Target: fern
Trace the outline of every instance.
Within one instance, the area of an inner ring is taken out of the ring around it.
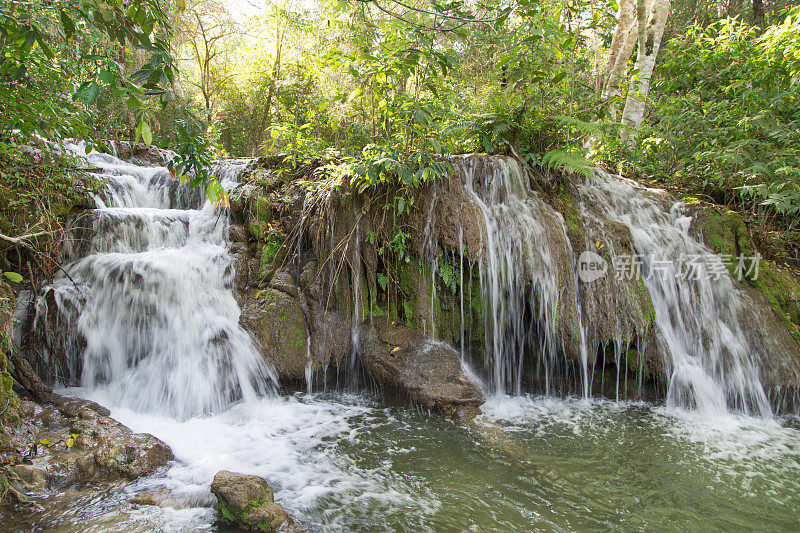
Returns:
[[[574,117],[559,115],[552,117],[563,124],[575,129],[579,133],[598,137],[602,137],[603,132],[599,124],[586,122]]]
[[[591,179],[594,175],[594,166],[586,157],[578,153],[561,150],[549,150],[543,155],[539,164],[549,169],[557,168],[562,170],[576,173]]]

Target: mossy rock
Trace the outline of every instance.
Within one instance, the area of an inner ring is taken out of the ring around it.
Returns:
[[[6,426],[16,424],[19,419],[19,411],[20,401],[13,389],[13,380],[8,371],[7,356],[12,348],[11,341],[11,330],[14,301],[13,293],[8,284],[0,279],[0,443],[5,442],[7,435]]]
[[[752,262],[758,252],[752,241],[745,221],[739,213],[731,210],[719,211],[715,209],[705,209],[702,213],[705,219],[705,240],[714,251],[726,257],[725,263],[732,276],[755,286],[780,319],[800,341],[800,283],[795,275],[790,269],[772,261],[760,258],[757,265]],[[743,265],[739,266],[738,256],[743,257]]]
[[[308,350],[306,325],[302,310],[296,298],[284,292],[271,288],[256,291],[251,295],[243,309],[240,321],[241,325],[256,339],[266,360],[275,368],[281,378],[292,380],[300,380],[304,378]]]
[[[758,266],[758,277],[752,281],[762,294],[767,302],[777,314],[781,321],[792,329],[796,336],[800,340],[798,325],[800,325],[800,283],[794,275],[787,268],[770,261],[762,259]]]
[[[264,479],[251,475],[238,474],[228,471],[220,471],[215,476],[211,486],[212,493],[217,497],[220,516],[223,522],[233,524],[247,530],[267,532],[276,531],[290,520],[283,508],[274,503],[274,493]]]
[[[711,249],[726,258],[724,262],[731,275],[737,276],[737,258],[741,256],[747,259],[754,257],[756,253],[745,221],[739,213],[731,210],[725,210],[721,212],[715,209],[708,209],[705,214],[707,231],[706,240]],[[744,266],[748,271],[752,265],[751,261],[747,260]]]

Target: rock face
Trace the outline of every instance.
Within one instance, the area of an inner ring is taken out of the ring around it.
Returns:
[[[268,532],[277,531],[299,531],[294,525],[282,507],[274,502],[274,494],[265,480],[259,477],[252,475],[239,474],[223,470],[216,474],[211,485],[211,491],[217,498],[220,519],[224,522],[238,526],[248,530]]]
[[[303,313],[297,298],[279,290],[270,288],[253,291],[244,306],[240,321],[241,325],[256,339],[266,359],[271,363],[283,379],[303,379],[308,351],[307,338]]]
[[[377,353],[426,345],[423,335],[457,347],[472,365],[489,376],[491,387],[542,392],[555,388],[572,395],[601,390],[607,374],[615,384],[637,382],[638,386],[624,387],[630,398],[662,394],[671,373],[659,321],[648,286],[640,276],[608,275],[587,284],[576,275],[581,254],[586,251],[604,258],[612,274],[625,266],[616,259],[637,256],[638,228],[621,212],[607,209],[596,185],[576,176],[522,170],[509,158],[476,154],[449,158],[450,176],[430,181],[415,190],[412,208],[401,210],[387,198],[405,198],[407,191],[360,190],[341,178],[311,191],[295,181],[311,174],[305,168],[290,176],[261,161],[241,178],[242,185],[232,196],[232,219],[243,225],[249,238],[249,254],[252,274],[240,301],[247,301],[241,323],[260,341],[264,354],[285,381],[298,381],[319,370],[357,353],[372,378],[401,389],[425,390],[399,378],[405,366],[388,365]],[[775,408],[794,410],[782,397],[794,397],[800,383],[800,278],[773,261],[763,261],[760,279],[735,284],[742,301],[754,311],[740,320],[753,346],[767,346],[760,379]],[[629,203],[672,216],[691,215],[691,234],[719,254],[752,253],[765,247],[753,241],[743,221],[731,212],[714,214],[676,205],[676,200],[664,191],[637,187]],[[365,328],[354,351],[352,342],[364,322],[394,322],[421,335],[416,341],[392,345]],[[239,244],[244,232],[237,230]]]
[[[10,435],[10,440],[3,453],[7,475],[21,503],[28,503],[51,489],[59,490],[71,484],[124,479],[130,480],[152,473],[174,458],[169,446],[149,434],[138,434],[111,418],[107,409],[93,402],[80,399],[70,399],[54,396],[54,404],[41,406],[25,400],[20,408],[22,419]]]
[[[427,408],[459,420],[468,420],[480,413],[479,407],[485,400],[481,387],[464,373],[459,354],[450,346],[444,343],[431,340],[418,332],[378,319],[373,326],[364,326],[360,336],[360,354],[362,363],[368,375],[380,383],[392,386],[407,394],[412,400]]]

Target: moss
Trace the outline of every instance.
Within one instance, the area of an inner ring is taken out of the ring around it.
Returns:
[[[783,322],[797,334],[800,320],[800,283],[790,272],[771,261],[761,259],[758,268],[758,277],[752,281]]]
[[[581,234],[583,226],[579,213],[572,199],[564,186],[562,185],[558,187],[557,198],[561,201],[560,210],[566,222],[568,229],[572,234],[577,235]]]
[[[644,322],[647,330],[650,328],[655,318],[655,310],[650,293],[646,286],[642,277],[638,275],[635,287],[635,295],[638,304],[638,308],[642,310],[643,314],[642,318]]]
[[[8,371],[7,362],[7,354],[11,348],[11,319],[13,315],[13,293],[8,285],[0,280],[0,442],[4,443],[7,439],[7,432],[5,428],[9,425],[18,423],[19,417],[19,399],[13,389],[13,379]]]
[[[403,305],[404,318],[404,322],[405,326],[409,328],[413,328],[414,310],[413,302],[408,300],[404,300]]]
[[[755,256],[755,249],[752,244],[745,221],[737,212],[730,210],[719,212],[715,210],[709,210],[707,214],[708,244],[716,252],[724,256],[724,262],[731,275],[736,276],[737,262],[739,255],[748,258]],[[750,261],[745,261],[745,269],[749,270],[752,265]]]
[[[224,520],[232,523],[236,523],[240,520],[237,515],[227,504],[222,498],[218,498],[218,509]]]
[[[772,261],[761,259],[756,267],[751,261],[745,260],[743,265],[748,279],[762,294],[784,324],[794,332],[796,336],[800,335],[798,328],[800,321],[800,283],[788,270]],[[725,263],[732,276],[737,277],[738,257],[751,258],[757,254],[753,245],[744,219],[734,211],[729,210],[721,213],[710,209],[707,215],[708,243],[715,252],[732,258]]]

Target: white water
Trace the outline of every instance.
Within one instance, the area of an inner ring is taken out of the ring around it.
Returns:
[[[480,275],[482,291],[488,308],[486,346],[491,362],[491,385],[494,392],[520,394],[524,351],[531,341],[529,329],[532,316],[541,329],[536,332],[539,357],[544,363],[548,377],[556,362],[558,346],[555,324],[562,295],[557,268],[558,259],[552,254],[555,249],[570,250],[562,217],[543,202],[530,187],[527,173],[514,160],[503,158],[477,160],[467,156],[453,160],[464,180],[464,189],[480,211],[486,230],[481,252]],[[551,243],[554,233],[547,226],[561,229],[562,243]],[[582,370],[585,394],[588,394],[587,363],[584,358]],[[476,168],[476,161],[483,163],[480,172]]]
[[[144,169],[95,153],[89,161],[110,171],[112,193],[99,200],[90,250],[72,250],[74,261],[65,267],[81,289],[77,291],[66,277],[55,280],[56,301],[73,303],[77,311],[63,304],[65,317],[87,341],[80,388],[66,391],[108,405],[113,416],[136,431],[150,432],[170,445],[178,459],[166,471],[126,487],[126,497],[144,491],[165,491],[162,507],[119,504],[134,525],[177,531],[212,529],[215,516],[209,484],[219,469],[262,475],[276,491],[276,499],[304,526],[333,531],[402,529],[420,531],[464,530],[501,531],[532,529],[601,529],[618,509],[658,519],[664,508],[640,504],[635,481],[618,488],[624,462],[607,461],[603,455],[631,449],[630,469],[644,471],[653,464],[667,464],[670,471],[690,472],[667,497],[704,493],[707,480],[686,490],[696,471],[729,481],[731,475],[768,479],[767,505],[790,498],[797,488],[798,432],[779,423],[713,409],[690,412],[676,408],[687,388],[732,383],[705,366],[702,353],[685,348],[671,364],[699,365],[709,378],[695,381],[690,372],[672,372],[670,407],[653,411],[641,404],[504,395],[503,391],[519,391],[518,378],[524,342],[525,268],[534,276],[540,304],[530,311],[549,327],[559,295],[540,217],[564,225],[528,187],[511,163],[487,176],[469,175],[468,187],[482,210],[489,233],[485,268],[480,271],[485,293],[491,296],[492,344],[495,395],[484,406],[483,424],[499,424],[501,436],[494,441],[448,422],[377,405],[362,396],[264,395],[272,378],[248,336],[238,326],[239,311],[231,292],[232,264],[227,248],[227,220],[206,203],[199,209],[172,209],[175,201],[163,169]],[[655,231],[669,245],[680,241],[694,251],[679,215],[660,213],[643,201],[630,221],[637,247],[645,247]],[[684,324],[670,321],[687,289],[677,287],[675,301],[669,292],[653,295],[668,333],[702,335]],[[630,201],[631,190],[600,182],[597,194],[614,217],[630,216],[622,201]],[[645,458],[634,456],[639,447],[626,442],[628,411],[643,409]],[[545,362],[558,352],[554,329],[543,330]],[[648,438],[676,453],[680,466],[664,461]],[[219,172],[224,185],[233,186],[241,164]],[[709,394],[715,407],[742,381]],[[689,511],[686,524],[709,527],[699,515]],[[624,493],[604,501],[609,485]],[[104,529],[119,529],[124,523],[117,521]],[[720,344],[731,342],[719,329]],[[589,380],[584,358],[582,380]],[[700,510],[711,513],[717,501]]]
[[[644,280],[654,305],[661,349],[666,356],[664,362],[668,380],[667,406],[695,408],[713,415],[723,415],[729,408],[765,416],[771,413],[770,405],[759,379],[758,364],[758,347],[749,344],[739,319],[742,309],[742,301],[727,270],[723,266],[718,275],[710,270],[708,264],[719,263],[719,257],[689,234],[690,219],[676,203],[668,212],[649,195],[664,195],[658,191],[648,190],[635,183],[598,170],[595,179],[581,187],[581,197],[597,206],[610,218],[626,224],[630,229]],[[687,276],[682,270],[689,260],[697,271]]]
[[[66,354],[72,368],[81,368],[80,383],[89,389],[100,388],[107,390],[114,404],[137,410],[185,418],[200,413],[216,411],[241,398],[252,400],[267,391],[276,380],[246,332],[238,324],[240,310],[232,294],[233,265],[228,249],[228,219],[207,201],[194,209],[172,209],[177,197],[176,182],[163,167],[141,167],[125,163],[109,155],[92,152],[87,158],[90,165],[101,168],[109,181],[106,191],[98,196],[95,216],[81,219],[91,223],[91,240],[85,257],[77,250],[68,248],[65,255],[75,260],[63,268],[70,275],[60,274],[52,283],[54,296],[69,336],[77,332],[87,344]],[[218,172],[223,186],[231,186],[244,164],[234,164]],[[43,298],[38,303],[37,320],[47,314]]]
[[[719,415],[731,409],[766,416],[771,414],[770,404],[758,377],[759,347],[750,345],[740,320],[743,302],[726,268],[712,272],[706,267],[720,259],[689,233],[690,218],[684,215],[679,204],[670,205],[664,193],[651,190],[598,169],[595,178],[579,186],[580,215],[603,235],[602,221],[595,221],[590,209],[629,228],[642,275],[654,305],[659,352],[664,354],[664,370],[667,377],[667,405],[695,409]],[[525,353],[534,353],[544,368],[545,393],[550,395],[555,371],[566,372],[570,367],[558,338],[559,312],[565,314],[567,286],[576,287],[575,295],[580,348],[575,355],[580,374],[577,393],[587,399],[591,394],[589,360],[599,349],[590,325],[591,315],[583,295],[565,222],[559,213],[532,190],[528,173],[510,158],[454,157],[455,175],[463,178],[464,188],[486,229],[481,247],[479,265],[482,294],[487,307],[486,342],[491,392],[521,394]],[[628,344],[619,325],[613,347],[617,374],[616,393],[620,399],[620,379],[626,388]],[[437,248],[427,220],[424,240],[435,271]],[[692,261],[693,275],[682,275],[688,261]],[[587,249],[595,250],[587,231]],[[463,292],[463,262],[459,262],[461,280]],[[616,261],[612,237],[609,251]],[[616,275],[611,264],[606,276]]]
[[[104,390],[68,389],[69,394],[80,395],[110,406],[114,417],[137,431],[148,431],[168,443],[177,457],[168,470],[127,486],[115,505],[87,513],[94,517],[106,512],[110,525],[96,530],[118,530],[130,527],[154,527],[164,531],[213,530],[216,516],[209,484],[219,468],[259,475],[268,480],[277,500],[302,526],[312,531],[496,531],[625,528],[644,521],[656,529],[670,528],[664,506],[673,506],[688,528],[718,528],[732,518],[741,528],[770,522],[753,522],[753,508],[761,509],[766,518],[796,523],[797,506],[791,495],[800,489],[800,432],[777,421],[734,414],[712,417],[697,411],[650,407],[643,403],[501,395],[490,396],[473,430],[399,408],[386,408],[368,397],[311,395],[271,396],[238,404],[224,412],[178,421],[169,416],[141,413],[115,406]],[[126,500],[142,492],[153,493],[160,506],[131,506]],[[747,504],[748,518],[740,516],[739,502]]]

